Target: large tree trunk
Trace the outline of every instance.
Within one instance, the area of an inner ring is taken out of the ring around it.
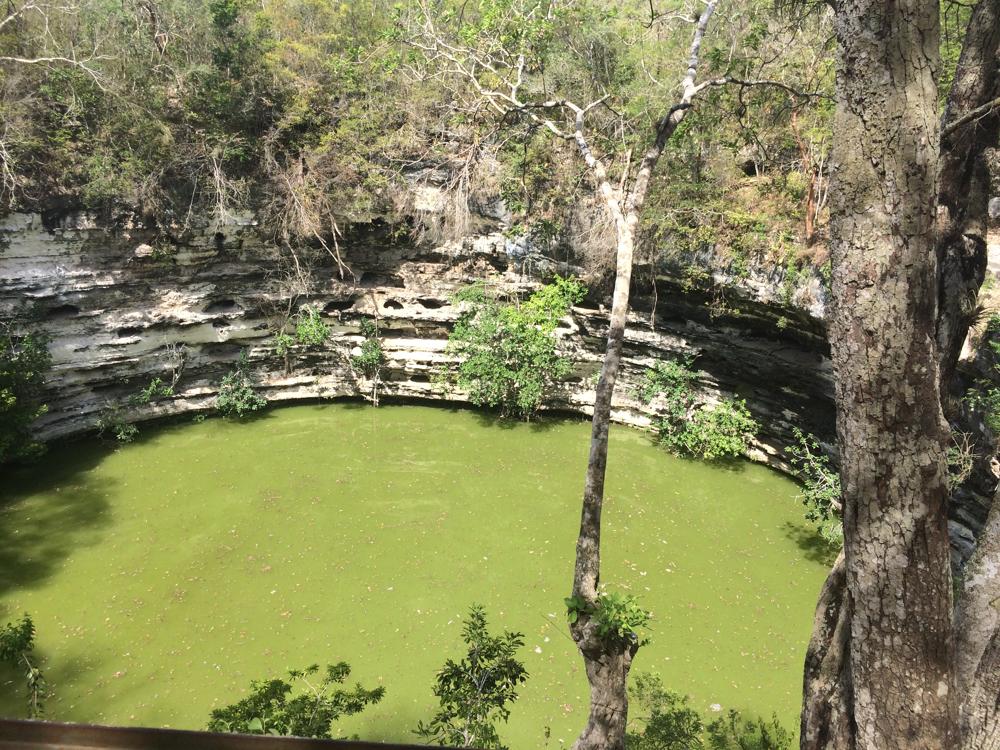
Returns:
[[[956,681],[962,703],[960,715],[964,750],[1000,750],[1000,490],[995,494],[990,515],[977,543],[975,552],[965,567],[956,613],[957,666]]]
[[[1000,0],[980,0],[971,17],[944,116],[945,129],[942,133],[938,209],[942,229],[937,248],[940,274],[937,337],[941,375],[942,401],[950,412],[951,401],[948,397],[955,368],[976,310],[978,291],[985,277],[987,262],[987,216],[990,182],[984,151],[997,145],[999,117],[994,113],[972,119],[957,126],[952,125],[1000,94],[997,52],[1000,45]]]
[[[967,750],[1000,747],[1000,619],[996,612],[1000,583],[1000,510],[996,505],[967,570],[953,637],[946,628],[950,605],[940,447],[943,429],[930,388],[935,373],[921,364],[938,362],[941,402],[947,404],[948,388],[975,310],[976,294],[985,274],[988,183],[983,151],[997,143],[998,119],[990,104],[998,95],[997,54],[1000,43],[1000,0],[981,0],[972,14],[943,123],[936,197],[931,179],[934,168],[931,81],[934,59],[936,4],[914,0],[897,8],[869,2],[845,2],[838,7],[837,30],[841,48],[835,152],[837,191],[832,213],[835,321],[831,333],[838,378],[838,425],[844,457],[846,573],[834,569],[821,597],[806,665],[801,741],[803,748],[961,747]],[[926,249],[933,210],[937,210],[938,310],[934,321],[926,282],[933,272]]]
[[[940,406],[936,329],[937,269],[934,240],[938,142],[936,74],[939,68],[939,18],[935,0],[842,0],[835,21],[839,50],[831,206],[831,251],[833,263],[831,345],[836,381],[837,425],[842,461],[846,571],[841,628],[846,628],[840,674],[810,694],[803,712],[803,746],[889,750],[953,748],[957,742],[957,704],[954,687],[951,582],[946,506],[948,492],[945,453],[948,431]],[[825,710],[816,703],[824,700],[838,705]]]

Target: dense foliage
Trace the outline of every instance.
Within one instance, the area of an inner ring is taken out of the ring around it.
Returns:
[[[631,750],[792,750],[792,736],[773,716],[770,721],[743,717],[738,711],[731,710],[706,726],[699,712],[689,706],[687,698],[665,688],[660,677],[649,673],[639,673],[633,679],[629,689],[630,695],[641,711],[640,715],[631,722],[632,727],[627,735],[627,747]]]
[[[276,678],[251,683],[250,694],[236,703],[212,711],[208,731],[250,734],[289,735],[298,737],[331,739],[332,723],[341,717],[355,714],[380,701],[386,692],[382,686],[370,690],[358,685],[351,689],[340,688],[352,671],[346,662],[326,666],[320,677],[320,665],[312,665],[302,670],[289,670],[289,680]],[[295,693],[296,685],[302,689]]]
[[[216,409],[225,416],[234,416],[238,418],[243,418],[256,411],[266,407],[267,400],[256,392],[249,369],[249,360],[245,351],[240,354],[236,367],[222,379],[216,402]]]
[[[36,457],[42,450],[42,446],[31,438],[31,423],[47,410],[42,400],[45,375],[51,364],[51,357],[47,348],[47,339],[44,335],[33,333],[17,338],[8,330],[0,333],[0,464],[10,461]]]
[[[567,608],[568,621],[572,624],[583,614],[593,617],[596,623],[598,636],[605,639],[645,644],[646,640],[643,636],[643,631],[647,628],[652,617],[651,613],[642,607],[635,596],[616,592],[599,591],[596,602],[592,605],[579,596],[567,597],[564,601]]]
[[[550,386],[570,372],[571,361],[559,351],[555,331],[560,319],[568,313],[572,305],[582,300],[585,290],[578,280],[556,276],[554,281],[531,295],[527,301],[503,302],[484,282],[467,288],[456,297],[467,305],[449,338],[448,352],[459,359],[456,382],[469,392],[470,401],[478,405],[499,409],[503,415],[529,418],[539,409]]]
[[[802,483],[801,499],[805,507],[805,515],[808,520],[815,523],[821,535],[830,543],[839,546],[843,540],[843,529],[840,513],[842,502],[842,492],[839,474],[830,465],[830,461],[815,437],[804,433],[795,427],[793,431],[796,442],[788,446],[787,452],[798,477]]]
[[[684,360],[669,360],[660,362],[646,372],[640,395],[646,403],[654,405],[662,415],[658,423],[660,442],[671,451],[680,455],[712,460],[745,454],[759,427],[750,414],[743,399],[723,399],[714,404],[701,402],[694,386],[698,375],[691,367],[693,360],[689,358]]]
[[[13,18],[0,35],[0,51],[42,63],[0,62],[6,128],[0,138],[0,196],[10,207],[87,208],[118,216],[134,211],[164,229],[168,241],[184,232],[195,209],[224,218],[241,209],[254,208],[278,242],[337,253],[337,237],[346,224],[378,214],[415,221],[415,229],[454,236],[471,227],[470,207],[501,197],[512,218],[511,232],[547,246],[574,244],[585,252],[592,270],[607,269],[607,226],[597,213],[580,165],[527,115],[509,123],[502,137],[469,100],[470,85],[441,80],[412,43],[421,2],[384,0],[324,3],[313,0],[212,0],[125,0],[119,6],[93,0],[71,0],[58,4],[10,3]],[[790,240],[821,235],[828,157],[832,74],[827,15],[783,16],[765,2],[744,3],[713,27],[703,50],[711,74],[776,80],[784,86],[718,87],[670,144],[665,177],[653,190],[642,238],[646,256],[717,245],[739,274],[756,255],[798,267],[811,259],[822,264],[822,249],[795,250]],[[430,4],[438,28],[469,45],[496,36],[529,59],[527,87],[567,89],[592,98],[607,94],[608,107],[591,115],[596,145],[620,170],[630,153],[640,153],[670,91],[651,82],[673,80],[686,62],[687,27],[651,16],[647,2],[584,0],[560,6],[548,19],[538,12],[531,23],[512,22],[517,13],[530,16],[536,0],[448,0]],[[442,168],[447,195],[441,217],[414,212],[402,188],[413,166]]]
[[[510,718],[510,706],[517,698],[517,688],[527,680],[528,674],[516,655],[524,642],[522,633],[506,632],[495,637],[489,633],[485,612],[481,606],[473,606],[463,625],[463,639],[467,647],[466,656],[459,661],[448,659],[438,673],[434,693],[439,699],[440,707],[428,724],[419,723],[415,733],[430,744],[448,747],[479,748],[486,750],[505,750],[497,730],[497,724]]]
[[[44,700],[48,693],[47,684],[41,671],[33,662],[33,652],[35,644],[35,627],[31,617],[25,614],[20,621],[5,624],[0,630],[0,662],[8,664],[24,674],[26,682],[28,713],[33,718],[41,717],[44,709]]]

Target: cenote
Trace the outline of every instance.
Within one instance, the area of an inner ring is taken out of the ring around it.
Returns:
[[[472,603],[485,604],[491,625],[525,633],[524,663],[531,675],[500,734],[514,749],[570,744],[587,717],[588,684],[566,626],[563,601],[569,590],[590,424],[571,420],[502,424],[470,410],[337,403],[280,408],[246,424],[218,419],[145,429],[140,442],[117,449],[76,442],[50,451],[42,466],[4,480],[0,521],[0,619],[31,611],[38,629],[37,646],[54,693],[47,703],[47,719],[114,724],[203,728],[211,708],[239,699],[252,680],[310,664],[349,661],[356,680],[388,689],[384,702],[335,726],[337,732],[378,740],[413,741],[412,729],[433,712],[433,677],[448,656],[459,657],[461,620]],[[647,434],[619,426],[612,430],[603,545],[604,581],[638,595],[654,615],[652,641],[639,652],[632,671],[654,671],[710,718],[713,705],[777,717],[791,730],[797,725],[803,656],[817,594],[828,568],[801,513],[794,483],[767,468],[744,461],[722,465],[676,459],[653,445]],[[24,714],[21,675],[5,672],[0,711],[9,717]]]

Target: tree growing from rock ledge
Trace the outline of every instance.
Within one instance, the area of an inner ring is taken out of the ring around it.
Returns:
[[[497,409],[505,416],[529,419],[539,410],[550,387],[571,372],[571,362],[558,348],[555,330],[559,322],[585,296],[585,287],[575,279],[556,276],[553,282],[542,287],[523,302],[516,299],[505,303],[484,283],[472,285],[455,295],[455,299],[466,307],[449,337],[448,352],[460,359],[455,379],[458,385],[468,390],[471,401],[477,405]]]
[[[0,328],[0,464],[10,461],[34,458],[44,450],[42,445],[32,438],[31,424],[47,410],[42,400],[45,375],[51,365],[51,357],[47,348],[48,339],[44,334],[32,333],[21,336],[15,335],[10,327]]]

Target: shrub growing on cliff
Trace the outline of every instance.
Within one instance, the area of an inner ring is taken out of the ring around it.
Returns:
[[[802,481],[801,500],[805,508],[805,517],[816,525],[821,536],[830,543],[839,547],[843,541],[843,530],[840,518],[841,498],[841,484],[839,475],[830,465],[829,457],[825,455],[817,439],[812,435],[808,435],[796,427],[792,429],[796,442],[786,449],[797,476]]]
[[[313,678],[319,671],[319,665],[312,665],[302,670],[289,670],[289,680],[275,679],[251,682],[250,695],[236,703],[212,711],[208,731],[250,734],[287,735],[299,737],[331,739],[331,724],[340,717],[358,713],[368,706],[378,703],[385,694],[384,686],[369,690],[359,684],[348,690],[337,687],[345,682],[351,671],[347,663],[342,662],[335,665],[328,665],[323,676],[317,683]],[[296,683],[304,688],[297,694],[292,696]]]
[[[527,680],[528,673],[517,657],[517,650],[524,645],[522,633],[506,632],[494,637],[488,631],[485,613],[481,606],[474,605],[463,627],[463,639],[468,648],[466,656],[459,663],[449,658],[438,673],[434,693],[439,698],[440,708],[428,724],[419,723],[415,732],[430,744],[448,747],[477,748],[484,750],[506,750],[495,728],[498,722],[506,722],[510,714],[510,706],[517,698],[517,688]]]
[[[661,444],[676,454],[712,460],[745,454],[759,426],[752,417],[743,400],[726,398],[715,404],[700,403],[694,388],[697,375],[691,368],[692,359],[661,361],[647,371],[640,394],[645,402],[651,404],[655,402],[661,415],[658,425]]]
[[[235,368],[223,378],[216,402],[216,409],[224,415],[242,418],[253,412],[261,409],[266,405],[267,401],[255,391],[249,372],[249,361],[245,351],[240,354],[238,362]]]
[[[373,405],[378,406],[378,392],[381,381],[381,373],[386,361],[383,344],[378,331],[378,324],[377,320],[361,320],[360,331],[364,339],[360,348],[360,354],[351,357],[351,365],[354,370],[368,380],[372,386],[371,398]]]
[[[36,332],[18,338],[9,329],[0,334],[0,464],[9,461],[36,457],[44,448],[32,438],[30,427],[33,421],[46,412],[46,407],[42,402],[44,377],[51,364],[51,357],[47,348],[47,337]]]
[[[119,443],[130,443],[139,435],[139,428],[134,424],[129,422],[127,416],[120,405],[114,404],[104,409],[99,418],[97,424],[98,434],[102,437],[110,436]]]
[[[558,352],[555,330],[560,319],[568,313],[572,305],[584,299],[585,287],[575,279],[556,276],[554,282],[541,288],[524,303],[502,301],[483,283],[472,286],[455,295],[457,301],[467,303],[468,307],[459,319],[449,339],[448,352],[460,358],[456,380],[459,386],[468,390],[473,404],[499,409],[503,415],[529,418],[539,409],[548,387],[569,373],[571,366],[570,360]]]
[[[307,305],[302,308],[297,317],[296,328],[296,341],[300,344],[311,346],[319,346],[326,342],[330,335],[330,330],[322,319],[320,312],[315,308]]]

